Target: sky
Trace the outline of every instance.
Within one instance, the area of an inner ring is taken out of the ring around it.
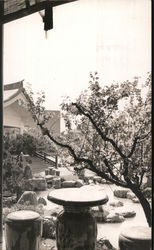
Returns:
[[[46,108],[51,110],[56,110],[60,108],[59,106],[62,101],[62,96],[70,96],[72,99],[77,97],[81,92],[88,87],[89,77],[90,72],[98,71],[100,78],[100,82],[102,86],[109,84],[115,81],[121,82],[128,79],[132,80],[134,76],[140,76],[143,82],[148,71],[151,71],[151,0],[79,0],[75,2],[55,7],[53,11],[54,16],[53,21],[54,28],[48,32],[46,39],[41,17],[38,13],[22,18],[4,25],[4,84],[12,83],[24,79],[25,83],[30,83],[34,91],[39,91],[44,90],[46,95]]]

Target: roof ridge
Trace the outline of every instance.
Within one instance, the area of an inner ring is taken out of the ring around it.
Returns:
[[[25,80],[21,80],[21,81],[9,84],[4,85],[4,90],[8,90],[19,89],[23,88],[23,81]]]

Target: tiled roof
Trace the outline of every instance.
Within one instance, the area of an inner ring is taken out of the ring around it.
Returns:
[[[5,84],[4,86],[4,90],[11,90],[16,89],[23,88],[23,80],[21,81],[9,84]]]

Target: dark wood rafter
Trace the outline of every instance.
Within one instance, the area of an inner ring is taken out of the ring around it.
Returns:
[[[25,5],[26,7],[16,11],[15,9],[14,12],[9,13],[5,14],[5,10],[2,11],[0,15],[0,25],[3,24],[7,23],[11,21],[13,21],[20,18],[27,16],[36,12],[38,12],[45,9],[47,6],[48,4],[51,7],[55,7],[60,5],[73,2],[78,0],[41,0],[41,2],[37,1],[37,3],[32,5],[30,5],[30,0],[25,0]],[[1,2],[5,3],[4,2],[4,1],[0,1]]]
[[[17,11],[18,12],[8,14],[0,18],[0,24],[4,24],[15,20],[26,16],[42,10],[45,8],[45,2],[42,2],[38,4],[30,7],[31,8],[27,8]]]

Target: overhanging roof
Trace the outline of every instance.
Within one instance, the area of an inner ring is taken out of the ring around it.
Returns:
[[[47,8],[48,7],[52,8],[53,7],[64,4],[73,2],[78,0],[0,0],[0,24],[4,24],[6,23],[17,19],[34,13],[42,10]]]

